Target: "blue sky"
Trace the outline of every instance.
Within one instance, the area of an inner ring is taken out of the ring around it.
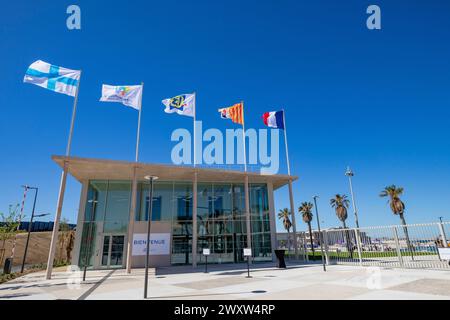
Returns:
[[[446,1],[256,1],[57,1],[5,1],[0,16],[0,92],[0,178],[0,211],[7,211],[8,205],[21,202],[22,184],[40,186],[37,213],[55,212],[60,170],[50,159],[51,154],[64,154],[73,98],[21,82],[29,64],[39,59],[69,68],[83,70],[72,150],[75,156],[127,160],[133,160],[137,113],[132,109],[99,102],[101,84],[145,84],[140,158],[142,162],[170,163],[170,153],[174,143],[169,140],[173,130],[182,127],[191,128],[190,118],[164,114],[161,99],[196,90],[198,117],[206,128],[230,129],[231,124],[218,118],[217,108],[245,100],[246,128],[261,128],[261,113],[284,107],[286,111],[292,172],[300,177],[294,185],[296,207],[316,194],[320,196],[319,207],[324,226],[335,226],[339,223],[328,201],[336,193],[349,193],[348,182],[344,174],[347,164],[355,171],[354,186],[362,226],[399,223],[379,194],[385,185],[396,184],[405,187],[406,219],[411,223],[436,221],[440,215],[450,221],[450,108],[450,4]],[[75,221],[79,200],[80,186],[74,179],[69,180],[62,216]],[[81,7],[83,29],[71,31],[66,28],[66,6],[75,3]],[[371,4],[380,5],[382,14],[382,30],[371,31],[366,28],[366,7]],[[276,192],[276,210],[288,206],[287,187]],[[286,173],[283,149],[281,149],[281,172]],[[32,205],[30,200],[24,211],[29,214]],[[298,230],[306,227],[298,217]],[[353,216],[349,215],[348,224],[354,226]]]

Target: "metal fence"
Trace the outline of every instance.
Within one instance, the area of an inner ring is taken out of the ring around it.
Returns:
[[[312,237],[306,232],[297,232],[298,259],[308,261],[321,259],[320,241],[323,239],[324,254],[327,264],[338,264],[385,267],[446,269],[450,271],[450,262],[442,257],[443,248],[450,248],[450,221],[441,223],[434,223],[367,227],[363,228],[333,229],[323,230],[320,236],[318,231],[313,231]],[[293,247],[288,253],[288,259],[294,259],[295,255]]]

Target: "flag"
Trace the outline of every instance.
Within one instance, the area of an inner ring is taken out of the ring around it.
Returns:
[[[262,117],[265,125],[272,128],[284,129],[284,111],[273,111],[271,112],[265,112]]]
[[[231,119],[234,123],[243,124],[244,120],[243,113],[243,105],[242,103],[238,103],[228,108],[224,108],[217,110],[220,112],[221,118],[226,119]]]
[[[140,110],[141,106],[142,90],[142,85],[134,85],[130,86],[126,85],[116,86],[107,85],[103,84],[102,87],[102,95],[99,101],[108,102],[118,102],[135,109]]]
[[[31,64],[27,70],[24,79],[24,83],[31,83],[53,91],[71,96],[75,96],[80,79],[81,71],[77,70],[73,70],[53,65],[40,60],[38,60]]]
[[[191,116],[189,117],[194,117],[195,111],[195,94],[183,94],[175,97],[162,100],[162,103],[167,107],[163,110],[167,113],[176,113],[180,115]]]

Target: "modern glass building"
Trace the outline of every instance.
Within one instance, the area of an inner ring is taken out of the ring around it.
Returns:
[[[273,191],[288,183],[290,177],[282,175],[264,175],[234,171],[205,169],[165,165],[158,165],[116,161],[54,156],[53,159],[62,167],[65,161],[69,168],[69,173],[79,181],[82,185],[74,251],[72,263],[83,267],[85,263],[94,268],[144,267],[149,207],[149,182],[143,178],[147,175],[154,175],[160,177],[154,184],[152,201],[150,265],[155,266],[184,265],[196,265],[204,262],[203,249],[210,249],[207,263],[235,263],[245,261],[242,249],[252,247],[252,262],[273,260],[276,243],[275,216],[273,198]],[[133,181],[137,182],[133,193]]]

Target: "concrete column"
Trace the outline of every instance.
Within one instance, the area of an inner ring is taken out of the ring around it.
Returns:
[[[82,181],[82,188],[80,198],[78,214],[77,221],[77,225],[75,235],[73,251],[71,265],[79,265],[79,260],[81,248],[81,244],[84,225],[85,215],[85,210],[87,201],[87,197],[89,185],[89,181]]]
[[[448,243],[447,241],[445,232],[443,223],[439,223],[439,228],[443,244],[443,245],[446,249],[448,247]]]
[[[248,175],[245,175],[245,202],[245,208],[246,222],[247,242],[247,248],[252,248],[251,231],[251,221],[250,217],[249,190],[249,180]],[[252,261],[251,257],[250,259],[250,263]]]
[[[292,179],[289,179],[289,193],[291,212],[292,223],[293,235],[294,241],[293,241],[295,253],[295,259],[298,259],[298,250],[297,241],[296,222],[296,213],[294,203],[293,190],[292,183]]]
[[[197,241],[198,237],[197,222],[197,192],[198,176],[197,172],[194,173],[193,188],[193,216],[192,237],[192,266],[195,267],[197,266]]]
[[[133,168],[133,175],[131,195],[131,203],[129,215],[128,234],[127,239],[126,262],[126,267],[127,273],[131,273],[132,247],[134,228],[135,217],[137,197],[137,187],[138,183],[137,178],[137,164]]]
[[[275,249],[277,249],[277,243],[276,226],[276,222],[274,202],[273,189],[273,183],[268,181],[267,186],[268,197],[269,207],[269,211],[270,227],[271,237],[272,257],[272,261],[276,261]]]

